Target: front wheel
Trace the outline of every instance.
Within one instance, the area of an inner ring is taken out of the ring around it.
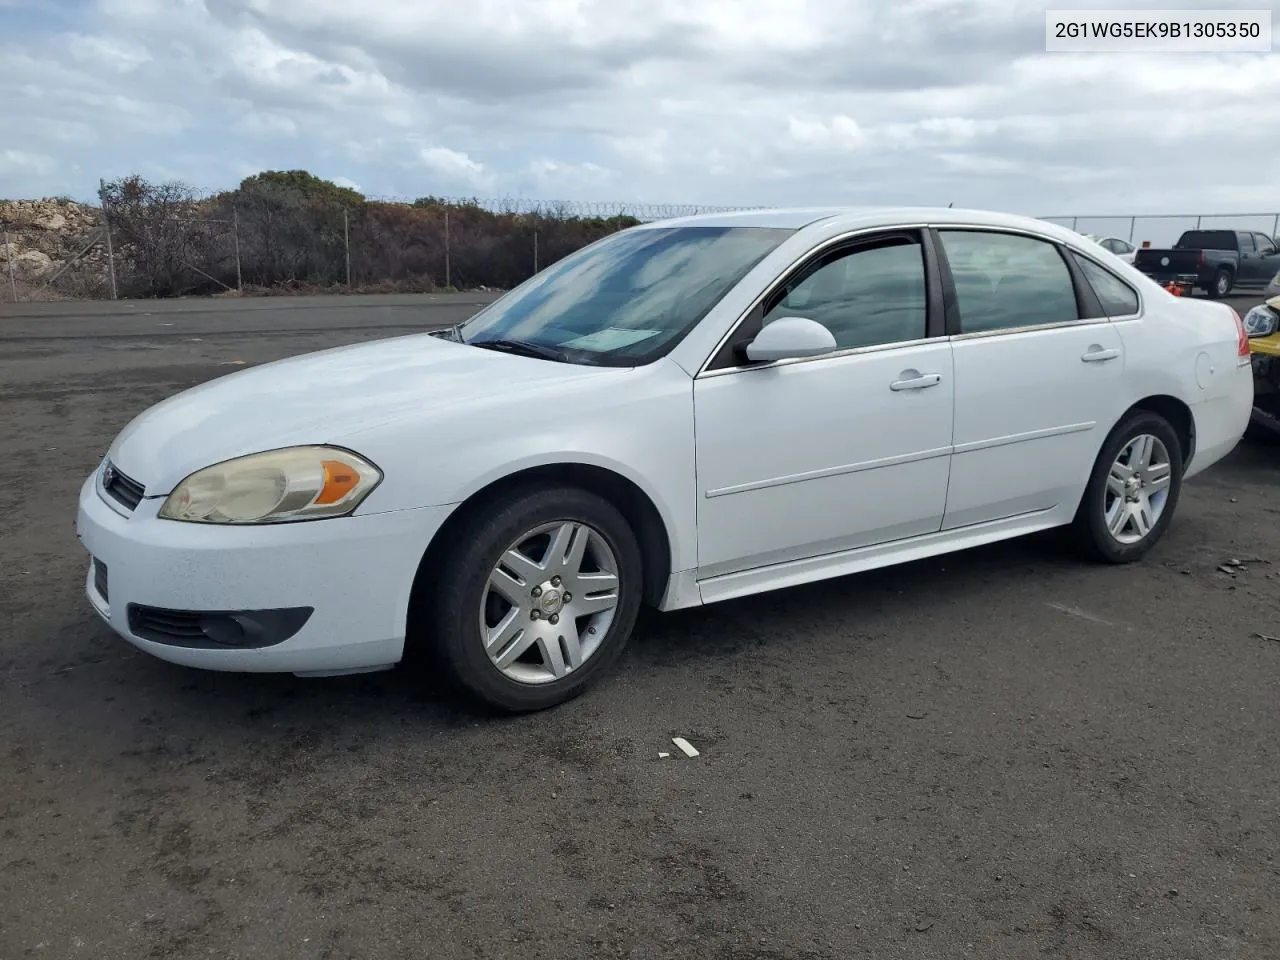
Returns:
[[[587,491],[575,489],[535,489],[472,519],[439,569],[430,623],[438,659],[462,688],[492,706],[515,713],[545,709],[578,695],[619,658],[638,615],[642,586],[642,557],[634,534],[622,514],[606,500]]]
[[[1140,559],[1162,537],[1171,520],[1180,495],[1183,466],[1181,445],[1175,431],[1163,417],[1147,410],[1131,414],[1112,432],[1099,454],[1073,524],[1079,544],[1094,558],[1111,563],[1125,563]]]

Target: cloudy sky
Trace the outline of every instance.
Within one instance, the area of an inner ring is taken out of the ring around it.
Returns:
[[[1280,54],[1045,54],[1044,3],[1028,0],[5,0],[0,2],[0,196],[93,195],[98,179],[132,173],[219,189],[262,169],[302,168],[380,196],[467,195],[658,203],[757,204],[900,202],[992,207],[1031,214],[1274,210],[1280,208]],[[1125,0],[1129,8],[1214,7],[1212,0]],[[1097,1],[1052,7],[1106,7]],[[1266,6],[1239,0],[1218,7]]]

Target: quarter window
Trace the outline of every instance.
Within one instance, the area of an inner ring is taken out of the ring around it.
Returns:
[[[926,336],[926,288],[923,252],[918,239],[902,237],[835,253],[808,268],[771,297],[763,318],[763,325],[785,316],[799,316],[816,321],[830,330],[841,350],[921,339]]]
[[[1073,254],[1078,265],[1096,294],[1106,314],[1111,317],[1130,316],[1139,312],[1139,298],[1135,291],[1112,273],[1104,269],[1085,257]]]
[[[954,282],[963,331],[967,333],[1000,330],[1066,322],[1080,319],[1073,282],[1066,263],[1053,244],[1024,236],[994,232],[943,230],[940,236]]]

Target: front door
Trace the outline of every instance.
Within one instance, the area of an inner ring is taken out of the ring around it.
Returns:
[[[953,279],[962,330],[953,339],[956,386],[954,448],[944,530],[1031,514],[1079,501],[1100,445],[1125,408],[1123,343],[1116,327],[1106,316],[1083,318],[1072,276],[1057,245],[1022,235],[976,230],[940,229],[939,237]]]
[[[1251,234],[1253,242],[1249,257],[1245,256],[1242,245],[1239,282],[1247,286],[1265,286],[1280,270],[1280,262],[1274,242],[1261,234]]]
[[[919,232],[897,232],[823,254],[785,280],[743,324],[746,335],[780,316],[802,316],[824,324],[836,337],[839,353],[751,367],[739,359],[711,365],[694,384],[698,498],[699,580],[938,531],[945,505],[952,426],[953,375],[950,344],[944,339],[927,339],[925,260]]]

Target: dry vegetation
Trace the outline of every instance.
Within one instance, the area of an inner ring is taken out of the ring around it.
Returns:
[[[559,208],[533,214],[495,211],[479,204],[425,197],[408,204],[376,201],[302,171],[269,171],[244,179],[236,189],[205,197],[179,182],[151,183],[136,175],[104,183],[98,208],[63,201],[10,201],[0,205],[0,222],[11,234],[9,254],[0,239],[0,256],[13,256],[16,278],[31,300],[42,288],[47,296],[108,296],[110,283],[102,225],[104,209],[110,222],[116,285],[120,297],[165,297],[242,291],[246,294],[339,291],[415,291],[511,287],[548,264],[602,236],[639,222],[631,217],[581,217]],[[68,215],[50,227],[55,206]]]

